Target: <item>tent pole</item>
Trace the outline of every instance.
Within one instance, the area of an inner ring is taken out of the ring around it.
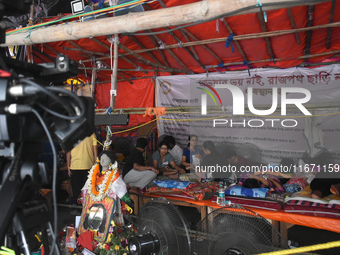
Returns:
[[[96,83],[97,73],[97,69],[94,67],[92,71],[91,84],[91,96],[95,101],[95,97]]]
[[[161,28],[169,26],[175,26],[197,22],[209,21],[223,16],[227,17],[257,12],[259,12],[258,1],[254,0],[206,0],[174,7],[143,12],[130,13],[126,15],[93,20],[82,22],[71,22],[66,24],[50,27],[43,32],[39,29],[25,31],[21,33],[14,33],[6,35],[6,43],[1,45],[1,47],[13,45],[26,45],[43,43],[68,40],[77,40],[83,38],[96,37],[111,34],[131,33],[151,29]],[[327,0],[304,0],[285,0],[281,5],[272,0],[261,0],[263,11],[287,8],[294,6],[310,5],[324,2]]]
[[[115,97],[117,89],[117,80],[118,62],[118,49],[119,39],[118,34],[115,34],[114,39],[114,55],[113,68],[112,75],[110,97],[111,95],[110,106],[112,108],[114,108],[115,104]]]
[[[330,102],[328,103],[317,103],[303,104],[307,109],[311,111],[331,111],[335,114],[339,114],[340,107],[340,103],[336,102]],[[176,107],[166,107],[167,114],[180,114],[196,112],[199,113],[201,112],[201,106],[180,106]],[[119,108],[113,109],[112,114],[119,114],[120,112],[132,114],[144,114],[147,109],[146,107],[136,108],[130,107],[132,108]],[[223,113],[221,106],[208,106],[207,109],[209,113]],[[255,105],[254,107],[257,109],[268,109],[272,105]],[[294,106],[287,105],[287,112],[296,112],[297,108]],[[106,109],[96,109],[95,112],[97,113],[101,113],[106,111]],[[281,107],[279,104],[275,112],[281,112]],[[246,106],[245,112],[250,112]],[[228,115],[228,112],[226,112],[225,115]]]

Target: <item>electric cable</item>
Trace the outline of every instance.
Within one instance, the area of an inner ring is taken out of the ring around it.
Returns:
[[[58,92],[62,94],[63,93],[69,96],[75,101],[76,101],[79,107],[78,109],[81,110],[80,114],[78,114],[75,116],[67,116],[54,111],[44,106],[40,103],[38,103],[39,106],[51,114],[57,117],[62,118],[68,120],[75,120],[80,118],[84,116],[85,112],[84,110],[85,108],[84,102],[80,100],[80,98],[71,92],[67,90],[62,89],[62,88],[53,87],[49,87],[46,89],[53,91]],[[60,100],[59,98],[59,100],[58,103]]]
[[[73,15],[69,17],[65,17],[60,19],[39,24],[10,31],[5,34],[8,35],[15,33],[22,32],[27,32],[24,30],[33,30],[33,29],[53,24],[59,22],[79,17],[84,16],[92,15],[99,12],[103,12],[108,11],[105,13],[109,13],[111,9],[118,9],[111,12],[119,11],[127,8],[124,6],[133,5],[129,7],[131,8],[140,4],[152,2],[156,0],[146,1],[141,0],[139,1],[133,1],[123,4],[115,6],[97,10],[83,14]],[[252,5],[235,10],[221,15],[215,16],[210,19],[204,21],[200,21],[181,26],[171,29],[157,32],[143,33],[125,33],[121,35],[149,35],[165,33],[192,26],[212,21],[223,17],[230,16],[245,11],[259,8],[259,5]],[[267,7],[281,5],[296,3],[297,4],[305,2],[306,1],[296,1],[292,2],[282,1],[283,2],[265,3],[262,4],[262,8]],[[317,3],[321,3],[329,0],[309,0],[308,2]],[[98,15],[105,15],[102,13]],[[77,23],[78,21],[72,21]],[[62,23],[61,26],[66,23]]]
[[[73,111],[71,107],[63,100],[53,93],[46,88],[33,81],[26,78],[21,78],[23,79],[19,79],[19,81],[32,86],[36,88],[45,94],[50,97],[56,102],[63,106],[63,107],[68,113],[70,117],[71,116],[73,115]],[[63,118],[67,118],[68,116],[64,115]],[[39,102],[38,105],[40,105]],[[77,116],[76,119],[78,118]]]
[[[21,78],[20,77],[19,82],[21,82],[25,84],[30,85],[34,87],[39,89],[42,92],[49,96],[53,99],[58,102],[59,100],[59,98],[55,95],[46,89],[46,88],[31,80],[26,78]]]
[[[58,224],[57,218],[58,218],[57,213],[57,209],[56,188],[57,168],[57,155],[55,147],[50,133],[45,123],[40,115],[36,110],[32,108],[31,111],[37,117],[41,124],[48,138],[49,142],[51,146],[53,157],[53,167],[52,188],[52,198],[53,202],[54,226],[52,238],[52,244],[51,249],[49,255],[53,255],[53,251],[56,247],[57,235],[57,222]]]
[[[43,27],[48,25],[52,25],[59,22],[66,21],[71,19],[78,18],[86,16],[94,16],[95,13],[99,13],[96,17],[107,14],[108,13],[112,13],[123,10],[124,9],[132,8],[145,3],[151,3],[157,0],[137,0],[129,2],[120,4],[102,9],[100,9],[89,12],[69,16],[54,20],[34,25],[17,29],[11,30],[5,33],[8,35],[19,32],[26,32],[26,30],[32,30],[35,28]],[[78,20],[69,22],[70,23],[74,22],[78,22],[80,20]],[[61,23],[63,24],[58,24],[61,25],[66,23]]]
[[[28,79],[24,78],[20,79],[19,80],[19,81],[35,87],[45,94],[50,97],[56,102],[63,106],[64,109],[68,112],[70,116],[64,115],[56,112],[50,109],[38,102],[37,104],[43,109],[53,115],[63,119],[71,120],[75,120],[80,118],[84,116],[84,103],[80,100],[81,99],[72,93],[72,92],[55,87],[50,87],[46,88]],[[67,102],[59,97],[50,91],[54,91],[56,92],[65,94],[71,97],[76,101],[79,106],[81,111],[80,114],[79,114],[72,116],[73,112],[73,110]]]

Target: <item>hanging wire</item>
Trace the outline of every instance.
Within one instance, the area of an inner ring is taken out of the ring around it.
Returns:
[[[92,15],[96,18],[97,17],[99,17],[103,15],[109,14],[126,9],[133,8],[142,4],[154,2],[158,0],[136,0],[130,2],[121,4],[114,6],[101,9],[90,12],[74,15],[69,16],[46,22],[34,25],[28,27],[24,27],[19,29],[13,30],[6,32],[6,35],[15,34],[15,33],[24,32],[38,28],[43,27],[50,25],[62,25],[67,24],[69,23],[56,24],[56,23],[69,20],[86,16]],[[74,21],[70,21],[73,22],[81,22],[80,20],[76,20]],[[93,14],[99,13],[96,15]]]

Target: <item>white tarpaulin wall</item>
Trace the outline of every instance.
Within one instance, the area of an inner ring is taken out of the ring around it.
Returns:
[[[156,81],[156,103],[157,107],[197,106],[196,111],[201,112],[202,97],[207,97],[207,106],[214,106],[227,112],[205,115],[199,114],[169,114],[162,116],[158,122],[158,128],[160,135],[167,134],[173,135],[181,147],[187,147],[187,138],[189,134],[198,134],[200,146],[206,140],[212,140],[218,147],[225,143],[232,143],[237,149],[241,144],[248,143],[255,144],[261,151],[263,163],[278,163],[282,157],[289,157],[297,161],[308,148],[314,145],[307,143],[306,137],[312,137],[311,133],[317,135],[312,141],[317,149],[321,146],[331,152],[337,162],[340,157],[340,127],[339,108],[332,108],[325,110],[309,110],[314,117],[313,121],[296,107],[294,112],[288,112],[284,116],[279,110],[267,116],[261,116],[245,111],[245,115],[232,115],[233,96],[228,88],[219,88],[229,84],[240,89],[244,95],[244,104],[248,103],[248,92],[252,87],[252,96],[254,108],[260,105],[269,105],[268,110],[272,104],[274,94],[278,99],[277,106],[280,106],[282,88],[303,88],[310,92],[312,98],[305,104],[340,103],[340,65],[331,65],[313,69],[305,68],[275,69],[250,69],[250,77],[248,71],[231,71],[224,74],[206,74],[158,77]],[[300,99],[306,96],[302,93],[288,93],[286,98]],[[314,124],[313,129],[305,131],[305,122]],[[316,126],[321,128],[321,132],[314,131]],[[277,94],[271,89],[277,87]]]

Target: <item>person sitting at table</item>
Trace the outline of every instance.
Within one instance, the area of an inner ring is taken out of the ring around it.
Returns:
[[[223,167],[223,163],[222,156],[216,149],[214,143],[211,141],[205,141],[203,144],[203,151],[205,155],[205,156],[202,161],[201,168],[205,170],[205,176],[203,176],[201,172],[198,175],[205,179],[210,180],[212,180],[218,178],[228,178],[230,175],[230,173],[218,172],[217,171],[211,172],[211,169],[215,169],[217,165],[218,166]]]
[[[157,151],[155,151],[152,155],[153,163],[153,167],[159,171],[159,175],[169,177],[167,178],[174,179],[178,179],[178,174],[186,173],[185,172],[185,170],[176,165],[171,155],[168,151],[169,146],[167,142],[163,141],[159,142],[159,147]]]
[[[138,194],[139,190],[143,189],[156,178],[156,177],[159,172],[158,170],[151,166],[146,166],[144,159],[143,154],[146,149],[148,145],[148,142],[146,138],[138,138],[136,143],[136,147],[131,151],[127,159],[123,169],[123,174],[122,174],[124,181],[128,186],[129,192]]]
[[[190,170],[195,170],[195,166],[199,166],[201,161],[203,158],[203,154],[202,152],[197,145],[198,138],[197,135],[189,135],[188,140],[188,146],[185,150],[184,148],[182,159],[182,165],[185,166],[185,167],[188,173]]]
[[[163,141],[167,142],[169,146],[169,151],[173,158],[177,166],[181,167],[182,163],[182,161],[183,149],[179,146],[176,143],[175,137],[168,135],[164,137]]]

